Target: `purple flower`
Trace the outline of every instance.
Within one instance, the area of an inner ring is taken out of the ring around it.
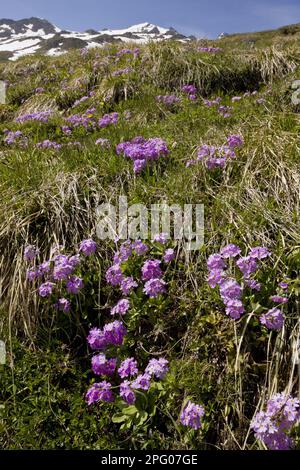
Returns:
[[[292,439],[288,434],[292,427],[299,422],[300,419],[299,400],[283,393],[277,393],[268,400],[266,411],[259,411],[252,420],[251,427],[255,433],[255,437],[260,440],[271,450],[288,450],[292,448],[294,443]]]
[[[128,310],[130,306],[129,300],[127,299],[122,299],[117,302],[117,303],[111,310],[111,315],[120,314],[120,315],[124,315]]]
[[[109,139],[101,138],[100,138],[95,141],[96,146],[97,145],[99,145],[103,148],[110,148],[110,141]]]
[[[117,358],[113,358],[107,359],[105,355],[106,354],[100,353],[99,354],[92,357],[92,368],[93,372],[97,375],[104,375],[111,376],[113,375],[116,368]]]
[[[235,320],[239,319],[242,313],[244,313],[244,307],[241,301],[237,299],[233,299],[227,298],[223,300],[226,306],[226,314]]]
[[[34,260],[37,255],[39,252],[39,250],[33,245],[29,245],[25,247],[24,252],[24,258],[26,261],[30,261]]]
[[[250,256],[246,256],[238,259],[236,263],[239,268],[245,277],[249,277],[250,275],[251,274],[255,272],[257,268],[257,260]]]
[[[130,385],[130,381],[126,380],[120,384],[120,395],[123,400],[127,403],[129,404],[133,404],[134,403],[136,399],[135,394]]]
[[[197,92],[197,88],[193,85],[185,85],[183,86],[182,86],[181,90],[185,93],[189,95],[195,95]]]
[[[67,256],[63,255],[59,255],[55,258],[54,262],[53,277],[56,280],[66,280],[72,273],[74,269],[74,267],[73,263],[70,263],[69,259]]]
[[[278,303],[286,303],[288,302],[288,298],[282,296],[276,295],[272,296],[270,298],[273,302]]]
[[[115,286],[120,285],[124,278],[121,268],[119,264],[115,264],[108,269],[106,273],[106,278],[107,282],[113,286]]]
[[[283,281],[279,283],[278,286],[284,290],[288,289],[289,284],[286,282]]]
[[[151,378],[149,374],[145,373],[137,376],[135,380],[131,383],[131,387],[134,389],[148,390],[150,386],[150,380]]]
[[[148,364],[145,370],[145,373],[150,375],[150,376],[154,375],[155,377],[159,379],[163,379],[168,371],[169,371],[168,365],[168,361],[167,360],[163,358],[158,358],[160,359],[151,359]]]
[[[105,349],[108,344],[107,339],[104,333],[101,329],[97,328],[93,328],[89,331],[89,336],[88,334],[87,339],[88,343],[92,350],[103,349]]]
[[[127,331],[123,323],[117,320],[114,321],[105,325],[103,330],[107,343],[110,343],[116,345],[121,345],[123,342],[124,336],[126,335]]]
[[[160,267],[160,260],[155,259],[151,260],[151,259],[146,261],[143,265],[141,270],[142,274],[142,279],[145,280],[149,280],[155,278],[160,278],[162,275],[162,271]]]
[[[134,173],[137,174],[139,173],[146,167],[147,161],[146,159],[136,159],[138,160],[134,160],[133,169],[134,169]]]
[[[254,290],[259,291],[261,288],[261,284],[255,280],[251,279],[246,279],[245,282],[246,285],[250,288]]]
[[[211,288],[214,288],[224,280],[225,272],[219,269],[214,269],[209,272],[208,280],[207,278],[208,283]]]
[[[76,276],[73,276],[67,281],[66,286],[67,292],[70,294],[77,294],[82,287],[83,289],[83,280],[80,278]]]
[[[284,323],[284,317],[282,313],[279,309],[275,308],[270,309],[267,313],[261,315],[260,320],[261,324],[265,325],[268,329],[274,330],[278,330],[282,328]]]
[[[140,240],[136,240],[136,241],[132,243],[132,247],[136,253],[136,254],[140,256],[141,255],[145,254],[148,250],[149,249],[147,245],[145,244]]]
[[[133,358],[126,358],[121,364],[118,370],[119,376],[122,378],[135,375],[138,373],[137,361]]]
[[[232,148],[238,147],[242,145],[243,145],[244,142],[242,136],[238,135],[231,135],[227,137],[227,142],[229,147]]]
[[[271,254],[267,248],[258,246],[259,247],[253,247],[250,251],[249,255],[251,258],[258,259],[263,259],[270,256]]]
[[[226,299],[240,299],[240,298],[242,294],[242,289],[239,283],[234,279],[229,278],[229,279],[223,281],[220,285],[220,293],[223,300]]]
[[[111,385],[109,382],[103,381],[99,383],[94,383],[88,390],[86,394],[86,400],[89,406],[90,404],[100,401],[109,402],[113,402],[114,398],[111,389]]]
[[[173,259],[174,261],[175,255],[176,257],[174,249],[170,249],[172,248],[168,249],[167,249],[164,254],[163,259],[166,263],[171,262]]]
[[[158,234],[154,236],[154,241],[161,244],[166,244],[169,237],[168,234],[163,232],[163,233]]]
[[[39,295],[42,297],[46,297],[51,295],[55,284],[51,282],[46,282],[42,284],[41,285],[39,288]]]
[[[128,295],[132,289],[138,286],[137,282],[134,280],[132,276],[131,276],[123,279],[120,286],[121,290],[124,295]]]
[[[181,412],[180,417],[180,421],[184,426],[188,426],[196,430],[200,428],[202,423],[201,424],[201,419],[204,415],[204,408],[200,405],[195,404],[193,403],[189,400],[186,404]]]
[[[162,294],[166,292],[166,282],[160,279],[157,279],[153,278],[146,282],[143,291],[151,298],[155,298],[160,294]]]
[[[237,245],[233,244],[228,244],[220,250],[220,253],[223,258],[228,258],[235,257],[241,253],[241,250]]]
[[[221,255],[219,254],[214,254],[210,255],[207,261],[207,265],[210,270],[221,270],[226,267],[226,265]]]
[[[111,124],[115,124],[118,122],[119,114],[116,112],[114,112],[110,114],[106,114],[99,120],[98,124],[100,128],[102,128],[106,127]]]
[[[58,300],[55,306],[58,310],[68,313],[70,309],[70,302],[69,300],[65,298],[62,298]]]
[[[84,239],[80,244],[79,252],[80,250],[85,256],[89,256],[95,253],[95,252],[97,248],[97,244],[91,239]]]
[[[32,281],[38,278],[40,274],[38,269],[33,267],[34,268],[29,268],[27,271],[26,276],[29,281]]]

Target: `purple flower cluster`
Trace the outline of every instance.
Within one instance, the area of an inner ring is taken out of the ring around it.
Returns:
[[[55,290],[59,292],[64,289],[69,294],[78,294],[84,286],[82,278],[78,276],[74,272],[81,261],[80,256],[81,252],[85,257],[90,256],[96,252],[96,243],[91,239],[86,239],[81,242],[77,255],[69,256],[59,253],[54,256],[50,259],[36,266],[33,266],[27,270],[27,279],[33,281],[36,279],[43,279],[37,291],[41,297],[48,297],[52,295]],[[24,250],[24,259],[29,262],[33,262],[39,251],[34,245],[27,245]],[[61,297],[56,301],[54,305],[56,309],[65,312],[69,312],[70,308],[70,302],[66,297]]]
[[[4,142],[9,145],[13,144],[17,140],[23,136],[22,132],[18,130],[16,131],[8,131],[5,138],[4,137]]]
[[[175,95],[159,95],[156,97],[156,101],[160,103],[162,103],[168,106],[172,106],[179,103],[181,100],[180,98]]]
[[[142,137],[136,137],[130,141],[124,142],[117,145],[116,150],[118,155],[122,154],[126,157],[131,159],[134,163],[134,172],[139,173],[146,166],[147,162],[156,160],[163,156],[169,155],[169,151],[166,144],[162,139],[158,138],[151,138],[147,140]]]
[[[50,140],[47,139],[43,141],[36,144],[36,147],[39,148],[44,149],[48,149],[52,148],[56,150],[57,150],[61,149],[62,145]]]
[[[81,126],[83,126],[86,130],[93,129],[96,127],[96,121],[94,116],[95,108],[90,108],[87,110],[82,114],[76,114],[72,115],[65,119],[65,120],[68,124],[74,128]]]
[[[116,70],[112,72],[112,76],[118,76],[125,75],[133,71],[132,67],[124,67],[126,68]]]
[[[192,428],[196,430],[200,428],[202,423],[201,420],[203,418],[204,414],[204,410],[203,406],[195,404],[189,400],[183,408],[180,415],[180,422],[185,426],[191,427]]]
[[[251,279],[251,275],[255,273],[258,267],[258,261],[270,256],[270,252],[264,247],[255,247],[251,249],[248,256],[240,257],[241,250],[236,244],[229,244],[224,247],[217,253],[210,255],[207,261],[207,265],[209,270],[208,283],[212,288],[219,286],[220,295],[226,308],[226,314],[233,319],[239,319],[241,315],[245,310],[242,302],[243,288],[235,278],[231,277],[228,273],[228,266],[224,260],[233,259],[242,274],[245,285],[255,290],[259,290],[260,286],[255,280]]]
[[[251,423],[251,427],[255,433],[255,437],[264,443],[269,450],[288,450],[293,448],[293,441],[289,434],[294,425],[300,421],[300,404],[298,398],[294,398],[284,393],[277,393],[268,400],[266,411],[259,411],[254,417]]]
[[[25,114],[20,116],[16,118],[16,122],[18,122],[22,123],[28,121],[37,121],[45,123],[47,123],[52,113],[52,111],[48,110],[50,111],[42,111],[34,113]]]
[[[186,85],[182,86],[181,90],[188,95],[188,98],[192,101],[196,100],[197,96],[196,97],[197,92],[197,88],[193,85]]]
[[[267,328],[273,330],[279,330],[283,327],[284,321],[284,317],[281,311],[277,308],[272,308],[266,313],[261,315],[260,318],[260,323],[264,325]]]
[[[235,148],[239,147],[243,145],[243,140],[242,136],[238,135],[230,135],[227,139],[227,144],[218,147],[211,145],[204,144],[199,148],[196,160],[189,160],[185,166],[190,166],[191,164],[195,164],[201,160],[209,170],[212,170],[219,167],[224,168],[227,162],[232,159],[236,158]]]
[[[100,128],[104,128],[112,124],[116,124],[117,123],[119,118],[119,114],[116,112],[112,112],[114,113],[106,114],[99,119],[98,124]]]
[[[216,47],[199,47],[198,50],[199,52],[212,53],[217,53],[222,51],[222,48]]]

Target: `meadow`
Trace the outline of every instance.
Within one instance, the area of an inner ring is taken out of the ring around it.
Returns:
[[[0,108],[0,338],[6,343],[7,363],[0,366],[0,447],[6,449],[140,449],[259,450],[300,448],[300,355],[299,267],[300,261],[299,190],[300,186],[300,105],[292,102],[292,83],[300,77],[300,29],[295,26],[271,32],[232,36],[218,41],[164,42],[159,43],[112,45],[90,50],[72,51],[59,57],[29,56],[14,62],[0,62],[0,79],[7,83],[7,101]],[[97,207],[103,203],[117,204],[123,194],[130,204],[204,204],[204,246],[189,252],[182,241],[168,240],[162,232],[152,239],[122,240],[98,240],[96,231]]]

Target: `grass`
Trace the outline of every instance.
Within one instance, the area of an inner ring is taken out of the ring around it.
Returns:
[[[300,334],[299,313],[299,184],[300,180],[299,109],[291,103],[291,85],[300,70],[298,33],[287,35],[279,45],[280,32],[261,35],[252,47],[239,36],[229,37],[220,41],[223,51],[218,54],[200,54],[195,44],[165,43],[142,46],[139,59],[130,63],[125,56],[116,64],[107,57],[117,51],[116,46],[91,51],[84,58],[76,50],[57,58],[38,56],[23,58],[14,63],[3,62],[0,67],[0,78],[10,81],[6,105],[0,105],[0,131],[21,129],[29,144],[25,147],[0,143],[0,329],[8,350],[8,360],[1,377],[3,411],[1,448],[67,449],[142,448],[177,449],[252,449],[260,447],[249,428],[252,417],[272,393],[285,390],[297,397],[300,382],[299,369],[292,361],[294,344]],[[95,236],[96,208],[100,202],[117,202],[119,195],[126,195],[130,203],[203,203],[205,207],[205,245],[197,252],[188,253],[179,246],[176,267],[170,275],[167,301],[148,323],[146,306],[141,306],[140,316],[131,326],[131,350],[145,358],[145,351],[156,354],[162,351],[170,359],[171,369],[157,404],[157,412],[144,426],[122,431],[111,422],[112,408],[104,404],[89,410],[84,401],[84,393],[91,377],[88,351],[84,340],[89,327],[102,323],[116,296],[105,282],[104,274],[112,259],[112,243],[101,241],[98,255],[89,268],[92,274],[88,289],[77,304],[75,316],[56,315],[47,303],[43,303],[26,278],[23,250],[27,243],[37,243],[45,260],[57,243],[71,253],[84,237]],[[285,276],[292,280],[285,327],[280,333],[265,331],[249,315],[236,323],[226,317],[217,294],[207,284],[206,258],[226,243],[237,243],[246,251],[250,246],[265,245],[272,251],[272,261],[266,265],[259,301],[262,305],[274,291],[277,283]],[[116,155],[114,145],[138,135],[165,139],[171,155],[135,177],[131,163]],[[186,168],[185,164],[196,152],[199,144],[221,145],[229,134],[241,134],[245,142],[236,159],[222,171],[209,172],[202,164]],[[100,130],[74,129],[72,137],[65,137],[60,128],[66,117],[95,106],[98,117],[107,112],[118,111],[122,117],[117,125]],[[177,424],[183,398],[188,397],[206,406],[206,419],[202,432],[188,431]],[[184,98],[176,108],[170,110],[155,101],[157,94],[179,93],[185,83],[196,84],[200,95],[196,103]],[[16,116],[50,109],[54,112],[47,124],[32,122],[20,124],[15,121]],[[233,106],[232,116],[225,119],[214,109],[203,105],[202,98],[212,98],[222,96],[222,103]],[[65,146],[60,151],[36,149],[36,143],[45,139],[65,143],[78,140],[83,146]],[[111,139],[112,149],[102,150],[93,142],[100,137]],[[258,89],[258,94],[232,104],[231,97]],[[127,75],[113,76],[112,71],[129,65],[134,69]],[[75,101],[92,90],[95,94],[74,108]],[[36,87],[43,87],[45,92],[35,93]],[[262,104],[257,104],[257,98],[265,98]],[[130,110],[130,120],[123,117]]]

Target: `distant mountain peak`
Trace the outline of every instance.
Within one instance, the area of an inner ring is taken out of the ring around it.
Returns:
[[[21,56],[38,52],[49,55],[59,55],[73,48],[85,48],[99,47],[106,43],[124,42],[133,41],[141,44],[150,41],[157,41],[174,39],[184,42],[192,39],[179,33],[172,27],[166,28],[147,22],[140,23],[127,28],[117,29],[103,29],[98,31],[94,29],[88,29],[83,32],[79,32],[67,30],[63,30],[43,18],[33,17],[17,20],[3,18],[0,20],[0,59],[6,59],[15,60]]]

